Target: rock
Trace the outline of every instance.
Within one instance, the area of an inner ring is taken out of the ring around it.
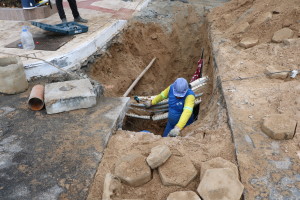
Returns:
[[[264,119],[261,127],[262,131],[267,135],[273,139],[281,140],[286,139],[292,139],[295,133],[295,130],[297,123],[296,121],[290,118],[290,116],[282,114],[275,114],[271,115],[267,118]]]
[[[14,94],[19,93],[24,91],[28,89],[28,84],[25,73],[23,64],[19,57],[14,57],[11,56],[7,57],[1,57],[0,60],[0,93],[10,94]]]
[[[250,26],[248,22],[246,22],[237,27],[236,32],[237,33],[243,33],[247,31],[247,30]]]
[[[237,177],[236,176],[236,175],[231,169],[227,168],[218,168],[214,169],[208,169],[203,176],[203,177],[197,189],[198,192],[203,199],[208,200],[222,200],[220,199],[227,200],[238,200],[240,199],[244,189],[244,187]]]
[[[287,28],[283,28],[283,29],[276,31],[273,36],[272,41],[276,43],[280,43],[281,42],[285,39],[288,39],[292,37],[294,33],[291,29]]]
[[[258,16],[257,23],[260,24],[265,23],[269,21],[271,18],[272,20],[272,13],[270,12],[269,12],[262,14],[259,18]]]
[[[259,40],[255,38],[244,38],[240,41],[239,46],[246,48],[249,48],[254,46],[258,44]]]
[[[144,184],[151,180],[151,176],[152,176],[150,167],[147,164],[145,160],[146,158],[143,156],[139,154],[128,154],[130,155],[123,156],[116,164],[115,171],[115,175],[128,185],[136,187]]]
[[[177,191],[179,192],[174,192],[168,195],[167,200],[201,200],[200,198],[195,192],[191,191]]]
[[[88,108],[96,105],[96,96],[93,91],[93,87],[91,83],[88,79],[82,79],[80,80],[76,80],[63,82],[59,82],[50,84],[46,84],[45,89],[45,102],[47,114],[51,114],[78,109],[84,108]]]
[[[155,33],[151,35],[151,39],[154,40],[158,38],[157,33],[156,35]]]
[[[283,27],[288,27],[292,25],[293,23],[293,21],[289,18],[285,18],[287,19],[284,19],[282,26]]]
[[[289,72],[279,72],[281,71],[272,66],[267,66],[265,70],[265,74],[269,77],[267,78],[276,79],[281,79],[283,80],[287,78],[289,74]]]
[[[160,166],[158,169],[159,174],[162,181],[163,185],[169,186],[172,185],[176,185],[180,186],[185,187],[196,177],[197,173],[197,171],[192,163],[189,158],[185,157],[171,156],[164,165]]]
[[[158,167],[164,163],[165,163],[167,159],[171,156],[171,152],[168,146],[164,145],[160,145],[151,149],[151,153],[150,154],[147,158],[146,160],[149,166],[153,169],[157,168]]]
[[[285,45],[297,45],[297,41],[299,41],[299,39],[295,39],[297,38],[293,39],[284,39],[283,42]]]
[[[232,170],[236,176],[238,178],[239,178],[239,174],[238,169],[236,165],[220,157],[218,157],[202,163],[201,166],[200,180],[202,179],[206,171],[206,170],[216,168],[228,168]]]
[[[105,177],[104,184],[102,199],[103,200],[112,200],[113,197],[118,196],[121,194],[121,181],[115,176],[109,173],[107,173]]]

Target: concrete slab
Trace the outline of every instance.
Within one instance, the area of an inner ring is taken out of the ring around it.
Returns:
[[[101,98],[97,106],[91,108],[62,113],[58,115],[47,115],[45,111],[35,112],[27,109],[26,101],[30,90],[27,92],[19,95],[9,96],[0,95],[0,109],[4,111],[0,116],[0,199],[5,200],[13,200],[20,199],[24,200],[41,199],[64,199],[81,200],[86,198],[87,192],[101,160],[105,148],[109,138],[116,128],[120,125],[121,121],[125,114],[125,110],[126,106],[129,102],[129,98]]]
[[[48,114],[60,113],[61,112],[79,109],[84,108],[88,108],[96,105],[96,95],[93,91],[93,87],[89,79],[82,79],[80,80],[76,80],[46,84],[45,89],[45,102],[47,113]]]

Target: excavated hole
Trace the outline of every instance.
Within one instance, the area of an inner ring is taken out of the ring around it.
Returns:
[[[143,23],[136,21],[130,24],[118,37],[113,40],[107,52],[98,59],[89,70],[89,75],[94,79],[102,83],[105,88],[105,96],[122,96],[132,83],[155,56],[157,59],[153,65],[142,78],[128,96],[149,96],[158,94],[179,77],[184,77],[189,81],[193,75],[197,67],[197,62],[201,54],[201,49],[205,48],[205,65],[203,75],[208,76],[212,75],[210,63],[210,49],[207,41],[206,25],[202,23],[190,25],[183,23],[174,23],[172,31],[168,31],[164,27],[157,23]],[[138,131],[146,130],[156,134],[162,134],[166,124],[166,120],[155,121],[126,117],[123,126],[123,130]],[[200,92],[204,92],[202,107],[212,90],[211,83],[208,83],[206,87]]]

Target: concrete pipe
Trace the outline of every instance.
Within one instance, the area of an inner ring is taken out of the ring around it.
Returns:
[[[35,111],[40,110],[44,107],[44,86],[42,85],[36,85],[32,88],[29,99],[28,100],[28,104],[30,109]]]
[[[25,91],[28,87],[28,83],[26,79],[26,75],[25,74],[23,65],[19,57],[1,57],[0,60],[0,91],[1,93],[10,94],[14,94],[19,93]]]

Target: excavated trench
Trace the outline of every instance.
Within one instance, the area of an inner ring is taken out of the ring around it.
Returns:
[[[129,117],[125,118],[122,129],[127,131],[118,131],[110,140],[89,193],[89,199],[101,198],[106,173],[112,173],[118,159],[126,153],[138,152],[147,157],[153,145],[168,143],[174,155],[189,155],[197,170],[200,170],[201,162],[217,157],[221,157],[236,164],[236,158],[230,130],[227,123],[228,119],[224,101],[220,87],[217,80],[208,34],[208,26],[203,15],[203,6],[188,4],[174,4],[170,6],[164,1],[159,1],[160,4],[153,4],[140,15],[130,22],[128,26],[117,36],[113,39],[105,52],[88,70],[89,76],[98,81],[105,87],[105,96],[121,97],[128,88],[153,58],[157,58],[155,62],[128,96],[133,100],[133,96],[150,96],[158,94],[179,77],[183,77],[190,81],[197,67],[197,62],[200,57],[202,48],[204,48],[204,61],[203,76],[208,76],[209,80],[205,86],[201,87],[200,93],[203,93],[198,120],[183,130],[180,141],[159,138],[155,139],[150,134],[136,133],[143,130],[147,130],[157,135],[161,135],[166,125],[166,120],[158,121],[145,120]],[[114,195],[119,198],[128,199],[142,198],[146,200],[161,199],[166,199],[169,193],[183,189],[177,186],[166,186],[162,185],[157,171],[153,171],[152,180],[148,183],[137,188],[123,185],[120,193]],[[199,183],[199,175],[184,189],[195,191]],[[186,166],[177,166],[182,168]]]
[[[93,65],[89,70],[89,75],[94,79],[102,83],[105,88],[105,96],[122,96],[131,84],[149,63],[153,57],[157,57],[156,61],[134,88],[128,96],[149,96],[158,94],[164,89],[172,83],[179,77],[183,77],[190,81],[197,67],[197,62],[200,57],[202,48],[204,48],[204,56],[205,64],[203,74],[205,76],[209,76],[210,80],[201,92],[203,93],[201,108],[204,107],[212,92],[212,75],[210,53],[210,49],[206,30],[207,28],[202,16],[199,15],[194,7],[189,5],[184,8],[177,7],[183,11],[178,13],[171,19],[167,19],[171,22],[154,22],[142,16],[132,21],[122,33],[112,40],[109,48]],[[124,121],[123,130],[137,131],[147,130],[158,135],[162,133],[166,124],[166,120],[155,121],[126,117]]]

